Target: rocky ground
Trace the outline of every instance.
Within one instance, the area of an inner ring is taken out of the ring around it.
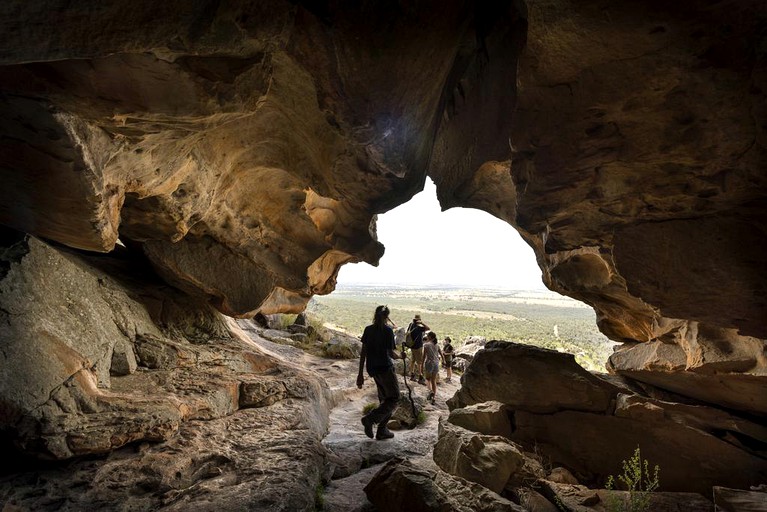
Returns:
[[[451,383],[441,382],[438,386],[437,398],[434,405],[425,402],[427,387],[411,382],[414,394],[425,414],[425,421],[413,429],[404,428],[396,431],[394,439],[383,441],[371,440],[364,435],[360,421],[362,408],[368,403],[377,402],[375,384],[367,380],[362,390],[357,390],[353,382],[356,375],[356,362],[345,362],[332,365],[338,368],[346,366],[349,371],[337,381],[344,389],[345,399],[331,411],[329,431],[322,443],[340,460],[332,478],[325,491],[325,510],[343,512],[367,510],[371,507],[363,490],[384,463],[396,457],[405,457],[415,459],[425,459],[425,463],[431,463],[431,455],[437,439],[438,418],[447,416],[448,412],[445,400],[454,394],[458,387],[455,377]],[[329,381],[332,388],[335,382]]]
[[[251,350],[257,350],[287,366],[304,368],[310,377],[326,382],[329,400],[280,399],[266,406],[240,409],[222,417],[184,422],[177,433],[164,442],[132,444],[103,456],[79,458],[52,464],[24,459],[6,460],[5,475],[0,477],[0,489],[4,510],[216,510],[302,510],[318,508],[333,511],[363,510],[371,506],[362,490],[382,464],[397,456],[429,458],[437,436],[438,418],[448,412],[445,402],[457,389],[456,381],[441,384],[435,405],[425,403],[426,387],[412,382],[414,396],[425,412],[425,421],[412,430],[398,430],[394,439],[385,441],[370,440],[364,435],[360,419],[365,403],[377,402],[374,383],[368,379],[361,390],[355,386],[358,360],[343,360],[318,357],[292,346],[269,341],[249,322],[241,322],[241,334],[248,337]],[[152,372],[141,372],[134,382]],[[322,417],[329,412],[329,423]]]
[[[360,421],[365,404],[377,403],[376,387],[372,380],[367,378],[361,390],[355,384],[358,367],[358,360],[334,360],[311,355],[297,348],[272,342],[253,334],[252,340],[265,350],[295,361],[300,360],[303,365],[321,376],[331,389],[335,405],[331,412],[328,433],[321,443],[331,452],[332,477],[319,498],[323,510],[334,512],[346,512],[375,510],[367,498],[363,489],[386,462],[397,457],[406,457],[418,461],[419,465],[434,466],[431,457],[437,435],[439,418],[447,416],[449,412],[445,401],[454,395],[460,386],[458,376],[453,376],[452,383],[445,382],[443,369],[434,405],[425,401],[428,392],[426,386],[408,381],[418,406],[423,408],[425,421],[413,429],[403,428],[395,431],[395,436],[392,440],[379,441],[367,438],[364,433]],[[400,386],[402,392],[407,392],[401,377]]]

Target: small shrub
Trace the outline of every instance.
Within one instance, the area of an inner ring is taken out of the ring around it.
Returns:
[[[287,331],[288,326],[293,324],[294,317],[290,317],[289,315],[279,314],[278,319],[277,325],[275,326],[277,330]]]
[[[532,458],[541,464],[544,471],[547,475],[551,472],[554,467],[550,456],[544,454],[542,449],[538,445],[536,441],[533,447]]]
[[[365,405],[362,410],[363,414],[367,414],[373,410],[378,407],[378,403],[370,402]]]
[[[617,478],[618,482],[624,486],[628,492],[628,497],[622,497],[610,492],[606,504],[609,512],[649,512],[650,500],[650,493],[659,488],[659,466],[655,465],[651,476],[649,468],[649,463],[646,459],[642,460],[639,445],[628,460],[622,460],[622,473]],[[614,490],[616,483],[614,477],[610,474],[604,487],[609,490]]]
[[[320,483],[318,483],[315,489],[315,511],[320,511],[324,510],[325,506],[325,490],[324,486]]]
[[[424,411],[420,410],[417,415],[416,420],[416,425],[420,425],[424,423],[426,420],[426,415]]]

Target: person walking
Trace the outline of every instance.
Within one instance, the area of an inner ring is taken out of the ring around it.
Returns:
[[[446,370],[446,377],[445,382],[451,382],[452,376],[452,362],[454,354],[454,348],[450,337],[446,337],[444,341],[444,345],[442,351],[443,355],[443,359]]]
[[[399,386],[392,359],[401,359],[402,355],[396,354],[393,329],[388,325],[390,312],[387,306],[378,306],[374,312],[373,324],[367,326],[363,333],[358,375],[356,383],[358,388],[362,388],[364,382],[363,369],[366,368],[368,373],[375,381],[380,405],[361,418],[365,434],[370,438],[374,438],[373,425],[378,425],[375,436],[378,441],[393,438],[394,434],[387,429],[387,424],[398,403],[400,396]]]
[[[429,391],[427,400],[434,404],[436,395],[437,379],[439,372],[440,361],[443,355],[437,341],[437,336],[433,331],[429,331],[426,335],[425,342],[423,346],[424,356],[424,373]]]
[[[424,333],[430,328],[422,322],[420,315],[415,315],[412,322],[408,326],[407,330],[411,335],[413,342],[411,349],[412,355],[410,363],[410,380],[415,381],[416,369],[418,373],[418,382],[424,384],[423,367],[423,339]]]

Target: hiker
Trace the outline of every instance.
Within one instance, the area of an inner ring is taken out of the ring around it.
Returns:
[[[407,328],[407,332],[411,333],[413,343],[411,347],[412,355],[410,363],[410,380],[415,382],[415,370],[418,370],[418,381],[421,385],[425,383],[423,373],[423,335],[430,328],[422,322],[420,315],[415,315],[412,321]]]
[[[427,387],[429,390],[427,400],[434,404],[436,395],[437,379],[439,372],[440,361],[443,355],[437,341],[437,336],[433,331],[429,331],[426,335],[425,342],[423,346],[424,356],[424,372],[427,382]]]
[[[400,396],[399,386],[392,359],[401,359],[402,355],[396,354],[393,329],[389,326],[389,309],[385,306],[378,306],[375,311],[372,325],[368,325],[363,332],[359,368],[356,384],[361,389],[364,382],[363,370],[366,366],[368,374],[374,379],[377,389],[379,406],[362,417],[361,421],[364,427],[364,432],[370,438],[374,438],[373,425],[377,423],[376,439],[381,440],[393,438],[394,434],[387,429],[387,424],[398,403]]]
[[[443,362],[446,369],[446,377],[445,382],[451,382],[452,376],[452,363],[454,352],[454,348],[450,337],[446,337],[444,341],[444,345],[442,350],[443,356]]]

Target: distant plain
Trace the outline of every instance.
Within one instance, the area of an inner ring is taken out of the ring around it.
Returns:
[[[591,371],[604,372],[606,359],[612,352],[613,343],[600,333],[596,325],[595,313],[588,305],[549,291],[534,291],[438,286],[414,288],[402,285],[383,286],[379,285],[344,285],[337,288],[331,295],[313,297],[306,311],[330,328],[344,331],[355,336],[360,335],[365,326],[371,323],[373,311],[377,305],[386,304],[391,310],[391,318],[399,327],[406,327],[415,314],[420,314],[425,322],[437,335],[440,340],[449,335],[457,347],[469,336],[480,336],[490,340],[507,340],[572,353],[583,367]]]

